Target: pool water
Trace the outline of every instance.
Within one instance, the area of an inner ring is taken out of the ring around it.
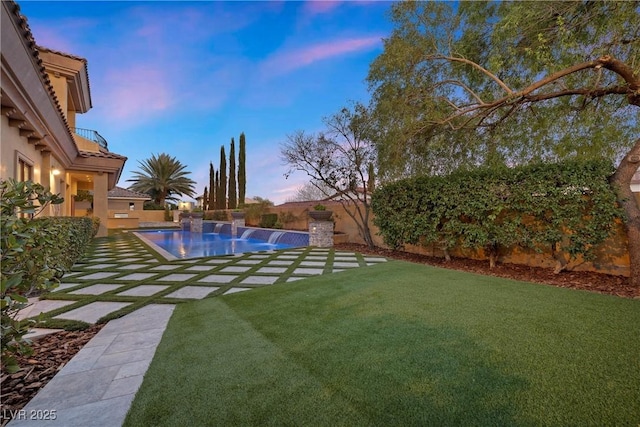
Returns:
[[[141,231],[134,233],[167,258],[173,258],[180,259],[215,256],[238,254],[242,253],[292,248],[297,246],[283,243],[271,243],[262,240],[250,238],[233,238],[228,235],[223,235],[216,233],[192,233],[188,231],[170,230],[156,230],[152,231]]]

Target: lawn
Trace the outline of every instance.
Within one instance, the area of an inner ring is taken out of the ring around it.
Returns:
[[[396,261],[369,267],[178,305],[126,420],[125,426],[224,425],[636,425],[640,423],[640,301],[489,277]]]

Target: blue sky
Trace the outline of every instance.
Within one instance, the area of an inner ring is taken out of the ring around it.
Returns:
[[[322,1],[186,2],[152,1],[143,2],[21,1],[20,6],[39,45],[85,57],[88,61],[93,109],[77,118],[77,126],[96,130],[108,140],[110,150],[128,157],[119,185],[124,187],[141,160],[162,152],[170,154],[186,165],[201,194],[208,182],[209,161],[217,168],[222,144],[228,156],[230,140],[234,137],[237,149],[239,134],[244,131],[247,139],[247,196],[267,197],[278,205],[294,194],[296,188],[308,181],[303,172],[284,179],[286,168],[279,158],[279,145],[296,129],[314,132],[322,129],[322,118],[337,112],[352,101],[367,102],[369,97],[365,80],[370,63],[382,50],[382,38],[389,37],[391,26],[387,14],[391,3],[376,1]]]

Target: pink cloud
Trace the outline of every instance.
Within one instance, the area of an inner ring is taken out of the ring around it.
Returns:
[[[171,80],[158,69],[139,65],[129,68],[110,70],[105,77],[105,82],[101,85],[106,93],[101,103],[107,116],[117,120],[138,119],[155,115],[168,109],[171,105],[171,95],[169,89]]]
[[[341,1],[327,0],[328,1],[320,0],[309,0],[304,3],[303,12],[308,16],[310,16],[327,13],[338,7],[342,3]]]
[[[309,65],[315,62],[355,52],[370,50],[381,43],[381,36],[358,38],[341,40],[319,44],[300,49],[286,51],[277,53],[265,61],[261,66],[262,71],[267,77],[286,73]]]

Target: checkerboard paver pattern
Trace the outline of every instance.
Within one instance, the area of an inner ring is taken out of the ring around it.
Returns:
[[[61,319],[71,319],[95,322],[102,316],[118,317],[150,304],[172,304],[237,293],[275,284],[294,282],[310,277],[378,264],[387,260],[381,257],[311,247],[254,253],[238,254],[232,256],[210,257],[168,261],[145,245],[133,234],[119,232],[111,237],[96,239],[89,251],[63,278],[60,286],[45,297],[44,301],[60,301],[49,306],[56,308],[44,314]],[[83,318],[83,313],[90,313],[95,307],[99,308],[99,318],[94,313]]]

